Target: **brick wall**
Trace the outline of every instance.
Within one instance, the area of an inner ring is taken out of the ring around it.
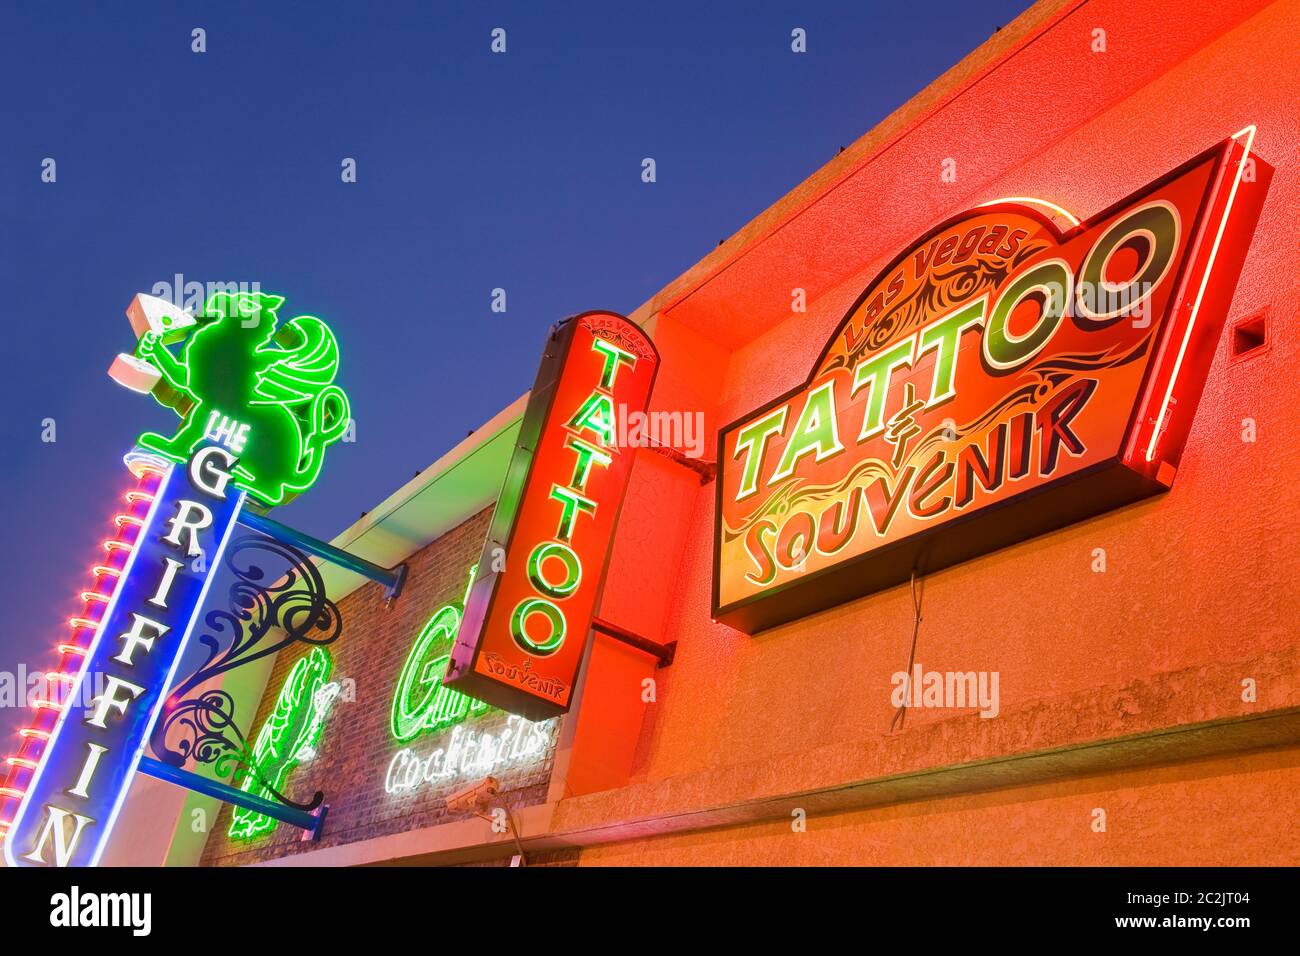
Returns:
[[[301,842],[301,831],[283,823],[252,841],[230,839],[231,808],[224,804],[201,857],[203,865],[239,865],[463,819],[467,814],[450,814],[445,807],[445,795],[472,781],[470,775],[435,785],[424,783],[408,792],[390,796],[385,789],[385,775],[394,753],[406,745],[422,756],[445,744],[452,730],[426,734],[402,745],[390,735],[390,717],[394,688],[415,638],[436,608],[463,598],[469,568],[479,557],[491,513],[490,508],[465,521],[408,559],[409,575],[402,597],[386,609],[382,587],[369,582],[338,603],[344,624],[342,635],[329,648],[334,663],[332,679],[355,681],[354,700],[337,699],[312,760],[294,770],[284,791],[293,799],[306,800],[318,789],[323,790],[330,810],[320,842]],[[557,728],[552,728],[548,749],[531,763],[492,772],[501,784],[504,801],[511,809],[544,802],[553,763]],[[280,653],[250,732],[251,742],[267,717],[294,662],[307,651],[294,648]],[[463,728],[497,735],[505,726],[509,715],[494,709],[465,721]]]

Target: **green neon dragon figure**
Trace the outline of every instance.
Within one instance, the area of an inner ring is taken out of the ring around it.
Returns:
[[[319,647],[315,647],[293,665],[280,692],[273,710],[262,727],[254,744],[252,758],[254,770],[245,775],[241,789],[267,799],[275,799],[275,791],[282,791],[284,783],[294,768],[314,755],[314,750],[335,699],[341,690],[337,682],[327,683],[332,667],[330,653]],[[276,820],[264,814],[241,808],[234,808],[229,833],[232,839],[252,839],[276,828]]]
[[[139,436],[138,444],[175,461],[186,461],[197,446],[207,440],[223,440],[239,456],[233,482],[267,505],[284,504],[317,480],[326,446],[342,438],[351,420],[347,394],[333,382],[339,367],[339,349],[333,333],[321,319],[308,315],[296,316],[277,328],[277,311],[285,299],[274,294],[221,292],[212,296],[177,358],[156,333],[146,332],[140,340],[135,355],[154,366],[163,377],[153,394],[160,403],[182,416],[181,426],[171,438],[150,431]]]

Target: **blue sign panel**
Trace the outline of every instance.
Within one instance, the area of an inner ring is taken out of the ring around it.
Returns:
[[[228,484],[237,458],[222,446],[210,445],[198,449],[187,464],[172,465],[164,476],[115,593],[109,604],[4,842],[5,862],[10,866],[94,866],[98,862],[162,706],[209,585],[243,503],[244,493]]]

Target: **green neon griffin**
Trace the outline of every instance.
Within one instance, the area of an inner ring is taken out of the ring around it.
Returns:
[[[170,437],[146,431],[137,443],[172,460],[185,462],[198,444],[211,439],[221,440],[239,455],[233,482],[267,505],[284,504],[314,483],[322,466],[325,448],[343,437],[351,419],[347,394],[333,382],[339,368],[339,350],[334,334],[321,319],[303,314],[278,325],[277,313],[284,297],[259,293],[222,293],[212,295],[177,358],[156,333],[146,332],[140,340],[135,355],[153,366],[163,377],[153,396],[183,418],[180,428]]]
[[[285,681],[273,710],[259,732],[252,751],[253,768],[244,778],[241,789],[267,799],[275,799],[293,769],[312,756],[334,701],[341,689],[337,682],[328,682],[332,666],[331,656],[323,648],[315,647],[295,663]],[[237,807],[233,811],[229,834],[232,839],[250,840],[276,828],[276,820],[262,813]]]

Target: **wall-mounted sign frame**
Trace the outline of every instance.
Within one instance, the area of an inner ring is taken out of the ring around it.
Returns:
[[[1014,199],[985,204],[942,222],[908,247],[877,275],[839,323],[804,383],[720,430],[715,522],[713,617],[751,634],[1166,490],[1173,480],[1271,170],[1250,153],[1255,128],[1249,127],[1084,223],[1044,200]]]
[[[534,721],[567,712],[604,580],[618,514],[627,488],[635,448],[618,446],[617,418],[646,410],[660,360],[651,339],[635,323],[616,313],[592,311],[567,319],[552,329],[490,527],[442,685]]]
[[[19,751],[5,758],[8,770],[0,781],[0,837],[6,862],[15,866],[82,866],[99,862],[134,775],[139,772],[228,802],[262,822],[283,821],[318,839],[327,811],[321,791],[308,803],[296,803],[277,791],[294,763],[308,756],[329,710],[325,697],[313,695],[306,725],[286,749],[276,727],[264,734],[252,755],[233,717],[234,698],[208,684],[214,677],[301,639],[314,645],[313,660],[329,659],[319,646],[337,639],[342,624],[307,553],[379,582],[393,600],[405,585],[406,565],[386,569],[272,520],[263,513],[309,487],[319,474],[325,447],[342,439],[351,426],[348,397],[334,382],[340,359],[334,335],[320,319],[301,315],[279,324],[280,295],[226,291],[215,293],[197,317],[158,297],[137,293],[126,312],[138,342],[135,352],[119,354],[108,370],[111,379],[176,411],[183,423],[171,437],[147,431],[125,460],[137,481],[114,520],[116,534],[102,543],[104,558],[92,568],[93,586],[81,593],[83,614],[68,620],[73,634],[58,645],[57,694],[34,701],[31,723],[19,731]],[[293,602],[267,597],[277,578],[260,565],[227,566],[240,581],[231,591],[237,611],[215,610],[204,619],[225,621],[225,639],[204,634],[207,660],[179,683],[172,682],[222,554],[259,551],[289,566]],[[238,769],[245,777],[242,790],[216,779]],[[212,765],[216,775],[206,776],[184,768],[190,762]],[[255,532],[227,545],[236,522]],[[183,342],[179,356],[168,348]]]
[[[246,497],[230,483],[238,458],[220,445],[200,445],[188,463],[171,465],[152,459],[165,473],[112,596],[17,811],[4,842],[4,859],[9,866],[93,866],[98,863],[157,721],[207,590]],[[102,676],[97,694],[91,687]]]

